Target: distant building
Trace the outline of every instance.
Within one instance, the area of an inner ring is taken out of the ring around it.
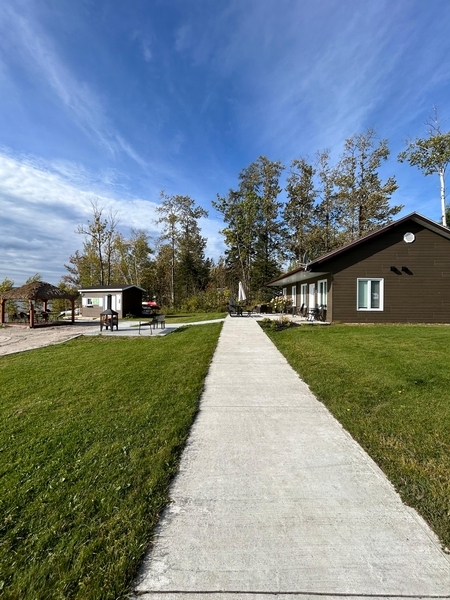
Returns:
[[[111,295],[111,308],[118,312],[118,317],[122,318],[129,314],[140,316],[142,312],[142,300],[144,289],[136,285],[114,285],[110,286],[96,286],[83,288],[78,291],[82,297],[81,315],[85,317],[99,317],[101,312],[108,308],[108,295]]]

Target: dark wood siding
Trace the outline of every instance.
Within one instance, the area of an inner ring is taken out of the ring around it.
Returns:
[[[333,302],[332,313],[333,321],[361,323],[403,322],[420,323],[443,323],[450,322],[450,240],[412,221],[406,221],[395,228],[321,264],[318,269],[333,272],[332,291]],[[357,311],[357,278],[384,278],[384,311]],[[413,232],[417,238],[410,244],[404,242],[403,237],[406,232]],[[391,266],[397,268],[398,272],[392,272]]]
[[[123,291],[122,298],[122,316],[126,316],[127,314],[131,314],[139,318],[142,314],[142,290],[135,287],[133,287]]]

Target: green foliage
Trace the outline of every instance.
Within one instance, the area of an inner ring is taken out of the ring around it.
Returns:
[[[231,286],[235,288],[240,280],[252,298],[264,296],[264,284],[278,275],[288,259],[292,267],[296,267],[390,223],[403,206],[390,206],[391,197],[398,187],[393,176],[382,182],[379,171],[389,155],[387,140],[377,141],[374,129],[369,128],[365,133],[355,135],[345,141],[343,152],[336,165],[332,165],[328,149],[318,153],[314,164],[310,164],[305,158],[293,159],[285,188],[288,199],[284,207],[278,199],[280,191],[279,180],[284,168],[279,161],[273,162],[262,156],[240,172],[238,190],[230,190],[227,196],[217,198],[213,205],[222,215],[225,223],[226,265],[232,276]]]
[[[286,317],[280,317],[272,319],[270,318],[265,318],[259,322],[262,328],[271,330],[280,331],[291,327],[292,323],[290,319]]]
[[[338,200],[341,210],[340,225],[346,241],[351,241],[369,233],[392,221],[391,217],[399,213],[403,205],[389,207],[389,203],[393,193],[397,190],[398,186],[394,177],[389,177],[383,184],[378,173],[382,163],[388,159],[390,153],[387,140],[381,140],[377,142],[374,128],[369,128],[365,133],[356,135],[346,140],[343,154],[337,168],[336,183]]]
[[[187,196],[176,195],[168,196],[162,190],[161,195],[162,202],[156,211],[161,215],[157,222],[163,224],[163,229],[160,239],[163,250],[161,254],[162,262],[158,264],[158,254],[156,269],[163,272],[165,282],[165,289],[169,283],[170,302],[172,306],[179,305],[189,297],[198,293],[204,289],[208,283],[209,269],[209,262],[205,258],[204,252],[206,245],[206,238],[201,236],[198,222],[200,218],[208,216],[203,208],[196,206],[194,200]],[[156,291],[156,296],[166,303],[167,289]]]
[[[333,326],[329,327],[300,327],[278,333],[271,338],[290,363],[317,396],[381,467],[399,492],[405,502],[419,511],[438,535],[445,546],[450,547],[450,441],[450,406],[448,400],[450,381],[447,349],[450,343],[450,329],[442,326]]]
[[[209,286],[205,291],[191,296],[185,300],[180,309],[188,312],[209,311],[227,311],[228,306],[231,296],[230,290],[226,288],[221,290]]]
[[[418,167],[423,173],[426,176],[433,174],[438,174],[440,181],[440,193],[442,220],[442,225],[447,226],[447,219],[445,203],[446,199],[445,184],[445,177],[447,168],[450,163],[450,132],[443,133],[441,130],[441,124],[435,107],[432,116],[428,120],[428,138],[417,138],[409,142],[406,149],[398,154],[398,160],[401,162],[407,162],[412,166]]]
[[[154,267],[151,259],[152,251],[148,234],[142,229],[132,229],[129,238],[125,238],[122,234],[117,234],[114,238],[113,247],[114,253],[113,276],[114,282],[121,283],[128,285],[137,285],[147,290],[147,294],[151,295],[153,270]]]
[[[219,319],[224,319],[228,313],[223,311],[219,312],[214,311],[204,312],[190,312],[178,310],[174,310],[166,315],[166,322],[175,324],[186,323],[186,324]]]
[[[311,233],[313,225],[313,211],[317,195],[314,179],[316,169],[303,158],[291,161],[291,170],[287,181],[286,190],[288,201],[285,205],[282,216],[287,229],[286,234],[286,249],[289,259],[295,264],[303,263],[305,256],[311,256],[316,252],[311,243]]]
[[[0,498],[0,595],[6,599],[125,599],[151,540],[151,531],[168,499],[168,487],[196,411],[203,384],[220,331],[220,323],[183,329],[163,339],[121,338],[80,338],[64,344],[4,357],[0,365],[0,386],[2,393],[0,412],[0,439],[2,482]]]
[[[226,254],[227,267],[233,272],[233,286],[237,286],[237,281],[242,281],[245,289],[252,295],[256,295],[266,282],[280,273],[280,261],[284,253],[282,241],[283,225],[278,218],[281,204],[278,200],[280,192],[279,179],[284,168],[279,161],[270,161],[266,156],[261,156],[239,174],[239,190],[230,190],[227,197],[218,197],[213,205],[222,214],[226,227],[222,230],[228,248]]]
[[[7,300],[5,303],[5,312],[8,314],[9,318],[18,311],[18,306],[16,302],[12,300]],[[6,277],[0,284],[0,298],[2,293],[2,292],[6,292],[11,290],[14,286],[14,281]]]
[[[113,263],[114,245],[118,221],[116,214],[110,211],[106,218],[103,216],[104,208],[99,205],[97,200],[91,202],[93,215],[92,220],[88,221],[87,225],[79,225],[76,232],[86,237],[85,238],[83,252],[84,262],[89,269],[89,272],[81,272],[78,267],[78,275],[89,280],[87,281],[78,281],[83,286],[99,285],[103,286],[113,284]]]
[[[428,138],[418,138],[409,142],[407,148],[403,151],[399,153],[398,158],[400,162],[407,162],[412,166],[416,166],[423,172],[425,176],[445,171],[450,161],[450,132],[431,136]]]
[[[35,274],[29,277],[28,278],[25,282],[25,284],[33,283],[35,282],[39,282],[43,280],[41,274],[37,273],[35,273]]]

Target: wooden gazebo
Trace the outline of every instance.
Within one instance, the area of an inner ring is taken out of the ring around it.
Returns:
[[[0,323],[5,324],[5,306],[7,300],[20,300],[29,302],[29,327],[34,329],[36,318],[35,304],[37,300],[43,303],[43,311],[47,312],[47,304],[49,300],[60,299],[68,299],[71,303],[71,310],[72,314],[71,323],[75,322],[75,301],[77,294],[74,295],[67,292],[62,289],[45,282],[39,281],[26,284],[18,288],[15,288],[1,294],[0,299]]]

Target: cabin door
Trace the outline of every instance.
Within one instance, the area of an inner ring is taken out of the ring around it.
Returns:
[[[315,294],[315,284],[309,284],[309,292],[308,307],[309,309],[313,309],[316,307]]]

